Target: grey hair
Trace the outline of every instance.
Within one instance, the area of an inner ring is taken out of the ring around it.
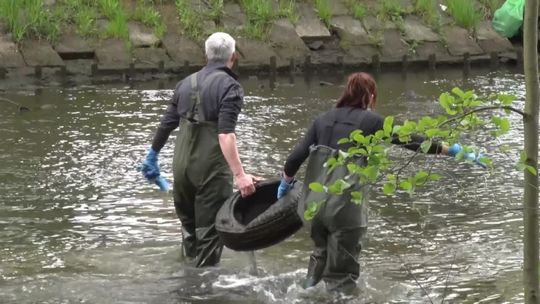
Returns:
[[[208,60],[212,62],[226,63],[231,57],[235,51],[235,41],[229,34],[222,32],[216,32],[209,36],[205,43],[205,53]]]

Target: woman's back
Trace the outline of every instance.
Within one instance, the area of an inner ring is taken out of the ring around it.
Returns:
[[[348,138],[351,133],[355,130],[361,130],[363,135],[369,135],[374,133],[383,128],[384,118],[379,114],[372,111],[353,107],[341,107],[339,108],[334,108],[329,111],[324,113],[317,118],[314,124],[315,132],[315,145],[325,145],[337,149],[347,150],[348,145],[337,145],[338,141],[343,138]]]

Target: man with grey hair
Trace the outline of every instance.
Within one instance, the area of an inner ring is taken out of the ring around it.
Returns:
[[[141,167],[142,174],[149,180],[159,180],[160,176],[158,161],[158,154],[166,142],[171,132],[179,126],[179,131],[175,145],[173,163],[174,182],[173,187],[174,204],[177,215],[182,224],[183,244],[184,254],[190,258],[196,258],[196,267],[213,266],[219,262],[223,246],[214,227],[215,216],[223,203],[232,193],[232,179],[244,197],[254,193],[257,178],[244,172],[237,148],[235,130],[238,116],[243,105],[243,90],[231,68],[236,60],[235,41],[228,33],[216,32],[205,41],[205,51],[207,59],[207,65],[199,71],[181,80],[176,86],[174,94],[157,130],[146,158]]]

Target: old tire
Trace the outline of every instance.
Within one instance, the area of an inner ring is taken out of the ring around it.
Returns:
[[[250,251],[265,248],[277,244],[293,234],[302,227],[302,221],[297,213],[297,207],[303,184],[297,180],[284,198],[277,200],[276,195],[280,180],[271,180],[258,183],[254,194],[243,199],[239,192],[235,192],[224,204],[217,213],[216,220],[216,229],[226,247],[238,251]]]

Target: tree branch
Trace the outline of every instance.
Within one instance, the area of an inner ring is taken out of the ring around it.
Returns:
[[[524,117],[527,115],[522,111],[520,110],[510,106],[489,106],[485,107],[474,109],[455,117],[453,117],[445,121],[438,126],[442,126],[449,123],[467,116],[471,114],[481,112],[499,109],[508,110],[509,110],[516,113],[522,115],[520,116]]]

